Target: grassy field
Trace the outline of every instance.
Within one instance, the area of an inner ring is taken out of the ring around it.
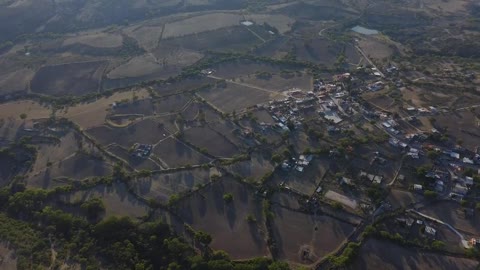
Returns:
[[[206,149],[209,154],[220,157],[230,157],[234,155],[239,153],[237,146],[232,143],[211,129],[206,127],[194,127],[185,131],[183,139],[192,144],[202,149]]]
[[[28,91],[29,83],[35,74],[34,70],[26,68],[22,68],[24,69],[19,69],[15,71],[2,74],[0,74],[0,94],[6,94],[23,91]]]
[[[227,83],[227,87],[223,88],[213,88],[202,90],[199,94],[210,103],[221,110],[225,112],[230,113],[234,111],[239,111],[246,108],[262,103],[266,102],[272,99],[276,96],[275,94],[267,91],[263,91],[258,89],[243,85],[232,83]]]
[[[128,150],[118,145],[111,145],[113,146],[109,146],[106,150],[125,161],[134,168],[138,170],[157,170],[161,168],[157,163],[149,159],[133,156],[131,154]]]
[[[232,13],[212,13],[210,14],[197,16],[169,23],[165,27],[163,34],[163,38],[167,38],[176,37],[199,33],[203,32],[210,31],[235,25],[239,24],[243,18],[241,15]]]
[[[156,114],[161,114],[181,111],[187,105],[191,99],[191,97],[187,95],[173,95],[175,96],[170,96],[154,100],[154,109]]]
[[[200,33],[162,40],[160,46],[154,51],[157,55],[159,51],[161,52],[166,50],[163,48],[183,48],[194,51],[204,51],[209,50],[225,52],[235,52],[246,51],[251,48],[262,43],[265,39],[246,27],[238,25]],[[266,37],[264,29],[260,29],[262,34]]]
[[[101,77],[102,77],[105,66],[105,62],[101,61],[97,61],[93,62],[73,63],[51,66],[47,66],[43,67],[36,73],[31,82],[31,90],[34,92],[50,95],[84,95],[90,93],[99,91]]]
[[[79,125],[82,129],[86,129],[103,125],[105,122],[106,117],[108,113],[108,109],[110,108],[112,103],[120,101],[124,99],[131,99],[134,95],[141,99],[148,97],[149,93],[144,89],[136,90],[121,92],[116,93],[108,97],[101,98],[92,102],[79,104],[61,111],[57,112],[57,116],[64,117],[74,122]],[[48,117],[48,115],[44,117]]]
[[[64,195],[64,200],[68,202],[82,202],[94,198],[101,198],[105,206],[105,217],[116,216],[128,216],[134,218],[146,216],[149,210],[148,206],[129,193],[126,186],[122,183],[117,183],[112,186],[107,186],[101,185],[86,191],[81,191],[68,195]]]
[[[91,33],[87,34],[81,35],[66,38],[63,42],[63,46],[67,46],[75,44],[81,44],[93,47],[102,48],[117,48],[122,46],[123,39],[121,35],[117,34],[103,33]]]
[[[283,91],[291,90],[293,88],[297,88],[306,91],[310,91],[312,88],[312,83],[313,81],[311,76],[303,74],[295,75],[291,77],[283,77],[278,74],[273,74],[270,79],[262,79],[258,78],[254,75],[249,76],[240,78],[241,81],[258,87],[265,88],[269,90],[282,92]]]
[[[317,261],[336,249],[354,229],[352,225],[338,221],[332,218],[325,216],[312,216],[297,212],[287,210],[281,207],[274,207],[274,213],[275,215],[273,228],[274,236],[279,248],[279,258],[301,264],[310,265]],[[301,258],[304,251],[309,254],[305,259]]]
[[[225,250],[233,259],[246,259],[256,257],[269,255],[265,239],[266,237],[266,229],[264,225],[261,202],[254,197],[253,192],[248,187],[233,180],[225,178],[216,182],[208,187],[179,202],[176,206],[180,215],[185,222],[191,225],[195,229],[205,231],[214,237],[210,246],[214,249]],[[227,202],[223,199],[223,195],[227,193],[231,193],[233,197],[233,201]],[[251,214],[256,220],[255,222],[247,222],[246,217]]]
[[[479,265],[478,261],[464,258],[459,258],[437,254],[424,252],[418,250],[414,250],[401,247],[389,242],[380,240],[370,239],[360,248],[359,254],[354,261],[353,265],[347,269],[353,270],[368,269],[383,269],[387,270],[402,269],[412,270],[415,269],[436,269],[440,270],[455,269],[475,269]]]
[[[71,180],[82,180],[87,178],[99,176],[100,177],[110,175],[112,171],[110,165],[104,161],[89,156],[84,154],[76,154],[63,160],[40,171],[36,172],[33,176],[28,178],[27,185],[31,187],[47,189],[66,184]]]
[[[157,201],[166,204],[172,195],[181,193],[192,190],[200,185],[203,185],[208,183],[212,174],[216,174],[216,170],[204,169],[195,169],[193,170],[176,172],[165,174],[157,174],[147,178],[136,179],[134,182],[134,189],[136,193],[143,197]]]
[[[96,139],[101,144],[105,146],[114,143],[118,144],[128,149],[135,143],[148,144],[156,144],[163,136],[164,133],[167,137],[170,133],[164,129],[163,125],[158,121],[150,119],[142,120],[124,128],[115,128],[104,126],[97,127],[87,130],[88,134]]]
[[[210,162],[209,158],[198,152],[182,142],[174,138],[167,138],[154,147],[153,153],[159,158],[170,167],[174,168],[177,167],[181,167],[187,165],[193,165],[204,164]]]
[[[228,166],[227,165],[227,169],[234,174],[240,176],[245,179],[259,180],[263,176],[267,173],[271,172],[274,168],[269,159],[264,157],[259,154],[253,153],[251,159],[247,161],[241,161]]]

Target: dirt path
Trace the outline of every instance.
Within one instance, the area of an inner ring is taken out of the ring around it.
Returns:
[[[365,53],[358,45],[355,45],[355,47],[360,53],[369,63],[372,66],[377,69],[377,72],[380,73],[381,77],[384,78],[385,78],[385,76],[377,67],[374,63]]]

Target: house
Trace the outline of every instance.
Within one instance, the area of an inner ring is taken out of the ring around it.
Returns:
[[[340,184],[350,186],[354,185],[353,184],[353,180],[349,178],[343,177],[340,180]]]
[[[445,187],[444,182],[440,180],[437,180],[435,183],[435,191],[438,192],[443,192]]]
[[[455,152],[450,152],[450,157],[456,159],[460,159],[460,154],[459,154]]]
[[[457,183],[454,187],[452,191],[453,192],[459,195],[464,196],[468,193],[468,188],[461,185]]]
[[[472,164],[473,166],[474,162],[472,159],[465,157],[464,157],[462,160],[463,163],[468,164]]]
[[[426,224],[425,230],[425,234],[426,232],[427,236],[434,238],[436,235],[436,230],[433,228],[427,225]]]
[[[473,186],[474,182],[473,178],[471,177],[466,176],[464,180],[464,184],[468,187],[469,187]]]

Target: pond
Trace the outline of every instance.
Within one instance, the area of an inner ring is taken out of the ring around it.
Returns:
[[[372,29],[370,29],[360,26],[357,25],[350,30],[353,30],[355,32],[366,35],[372,35],[379,34],[379,31]]]

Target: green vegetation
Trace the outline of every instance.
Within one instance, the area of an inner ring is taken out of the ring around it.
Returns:
[[[227,203],[231,203],[233,200],[233,194],[231,193],[227,193],[223,195],[223,200]]]
[[[334,266],[339,267],[343,267],[349,264],[354,258],[357,255],[360,244],[358,243],[350,242],[344,250],[342,254],[339,256],[329,256],[328,258],[329,260]]]
[[[85,213],[89,218],[94,219],[98,217],[99,215],[105,211],[105,207],[101,198],[92,198],[82,203],[80,207]]]

